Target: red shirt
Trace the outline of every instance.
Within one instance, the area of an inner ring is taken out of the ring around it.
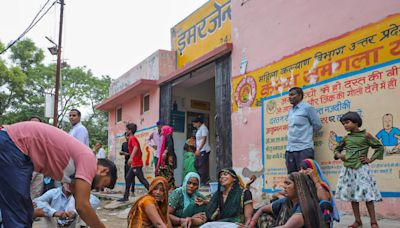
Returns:
[[[142,153],[139,141],[138,140],[135,136],[130,136],[128,143],[129,154],[131,155],[132,153],[134,148],[137,147],[137,150],[133,158],[131,165],[131,167],[135,168],[136,167],[142,167],[143,165],[142,157]]]

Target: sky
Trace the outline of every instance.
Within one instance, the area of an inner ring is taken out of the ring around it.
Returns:
[[[97,76],[108,75],[112,78],[117,78],[134,66],[159,49],[171,50],[170,29],[206,2],[207,0],[117,0],[110,1],[106,0],[65,0],[62,51],[62,57],[70,66],[85,66]],[[3,44],[7,44],[16,39],[26,28],[47,0],[1,0],[0,29],[0,40]],[[58,43],[59,3],[24,37],[32,39],[38,47],[44,49],[46,54],[45,63],[56,62],[56,57],[51,55],[46,49],[52,45],[45,37],[46,35]],[[50,0],[51,4],[55,0]]]

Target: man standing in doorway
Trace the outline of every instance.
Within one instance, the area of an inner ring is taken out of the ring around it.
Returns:
[[[288,143],[286,149],[286,164],[289,174],[299,170],[301,161],[308,158],[314,159],[314,148],[313,135],[322,128],[322,123],[314,107],[303,101],[304,94],[302,89],[298,87],[294,87],[289,90],[289,101],[293,106],[291,110],[289,110],[288,117]]]
[[[81,120],[81,112],[77,109],[71,109],[70,113],[69,114],[69,119],[72,126],[71,130],[70,130],[69,134],[80,141],[82,143],[89,147],[89,139],[88,132],[85,126],[80,122]]]
[[[193,127],[197,128],[196,135],[196,150],[195,154],[196,158],[195,163],[196,168],[201,178],[201,185],[206,185],[209,180],[209,157],[211,149],[209,143],[209,132],[207,127],[206,127],[202,118],[197,117],[192,120]]]

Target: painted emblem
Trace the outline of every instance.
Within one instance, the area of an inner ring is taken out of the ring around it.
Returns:
[[[276,102],[273,100],[268,102],[267,102],[266,106],[266,110],[268,114],[272,114],[275,113],[277,106]]]
[[[235,94],[235,99],[237,104],[239,108],[246,107],[250,107],[253,103],[255,99],[256,95],[256,83],[255,79],[251,76],[245,76],[239,83],[236,89]]]

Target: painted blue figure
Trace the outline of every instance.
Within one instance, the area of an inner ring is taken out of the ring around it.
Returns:
[[[385,147],[385,150],[386,154],[392,154],[399,153],[400,151],[398,145],[398,141],[400,138],[400,129],[395,127],[393,127],[393,115],[389,113],[383,116],[382,121],[383,125],[383,129],[379,131],[376,135],[376,136],[382,143]]]
[[[329,143],[328,146],[331,151],[334,151],[335,148],[340,141],[342,141],[343,137],[342,136],[338,136],[335,131],[330,131]]]

